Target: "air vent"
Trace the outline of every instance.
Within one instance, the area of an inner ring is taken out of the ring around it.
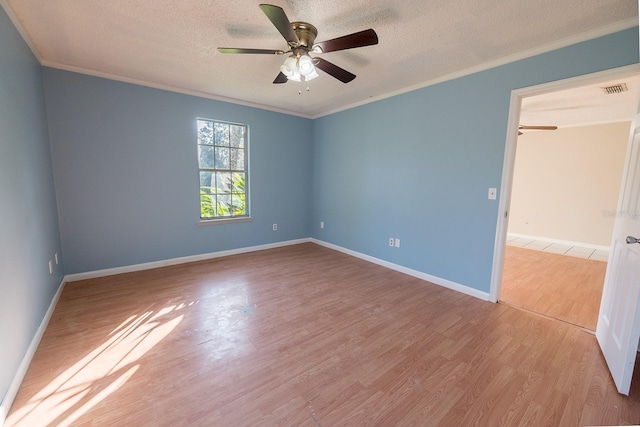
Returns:
[[[619,83],[621,84],[617,84],[605,87],[602,87],[603,92],[606,94],[615,94],[624,92],[628,91],[628,89],[626,83]]]

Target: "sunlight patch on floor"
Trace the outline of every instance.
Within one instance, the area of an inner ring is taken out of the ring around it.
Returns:
[[[189,305],[181,304],[165,307],[155,312],[151,311],[129,317],[111,332],[107,340],[59,375],[32,397],[26,405],[15,410],[7,420],[7,426],[30,425],[69,425],[120,388],[134,375],[141,365],[140,359],[173,331],[184,318],[184,314],[178,313]]]

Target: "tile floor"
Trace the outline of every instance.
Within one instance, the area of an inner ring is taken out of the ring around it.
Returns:
[[[605,250],[595,249],[578,246],[573,246],[545,241],[511,236],[507,236],[507,244],[513,246],[556,253],[606,262],[608,259],[609,251]]]

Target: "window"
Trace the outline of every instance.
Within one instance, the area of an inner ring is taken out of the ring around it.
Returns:
[[[200,218],[204,220],[244,217],[249,217],[248,190],[248,129],[246,125],[235,124],[203,119],[197,119],[197,136],[200,194]]]

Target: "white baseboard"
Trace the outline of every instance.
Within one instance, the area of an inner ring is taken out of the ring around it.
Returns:
[[[0,405],[0,427],[3,425],[34,355],[42,338],[65,285],[68,282],[131,272],[223,257],[238,254],[246,253],[311,242],[364,260],[462,293],[484,300],[489,302],[489,294],[457,283],[386,261],[323,241],[311,238],[300,239],[255,246],[171,259],[102,270],[73,274],[65,276],[52,300],[48,309],[23,359],[5,396]]]
[[[93,271],[73,274],[65,276],[65,281],[70,282],[138,271],[212,259],[233,255],[258,251],[311,242],[382,266],[459,292],[484,300],[489,302],[489,294],[464,285],[431,275],[361,253],[313,238],[305,238],[292,240],[236,249],[175,258],[158,261]]]
[[[412,269],[380,259],[345,248],[326,242],[312,238],[311,242],[367,261],[414,277],[430,282],[443,287],[469,295],[485,301],[489,301],[489,293],[485,292],[454,282]]]
[[[63,279],[60,284],[50,304],[48,309],[28,348],[0,405],[0,426],[4,425],[5,420],[18,392],[25,375],[34,356],[47,327],[65,285],[65,279]]]
[[[65,281],[70,282],[108,276],[151,269],[181,264],[206,260],[233,255],[270,249],[299,244],[312,242],[308,237],[302,239],[292,240],[230,250],[221,251],[169,259],[132,265],[73,274],[65,275]]]
[[[546,237],[538,236],[527,235],[507,232],[507,237],[520,238],[547,242],[551,244],[559,244],[571,246],[575,246],[587,248],[596,250],[600,250],[609,251],[610,247],[608,246],[591,244],[589,243],[570,241],[550,238]]]

